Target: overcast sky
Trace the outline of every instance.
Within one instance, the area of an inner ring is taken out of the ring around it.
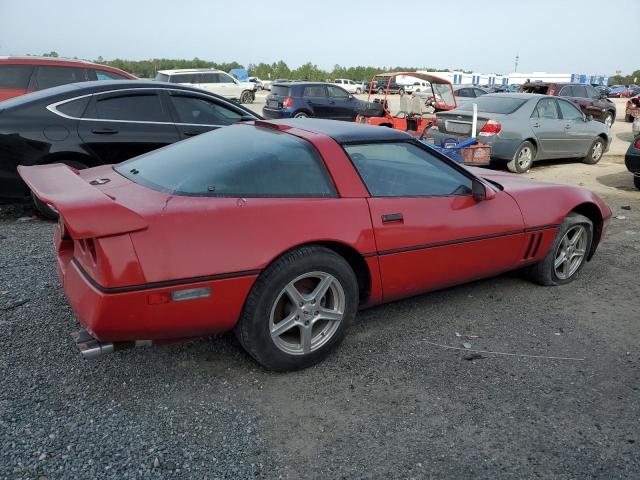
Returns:
[[[331,69],[335,65],[406,66],[467,69],[485,73],[508,73],[513,71],[516,53],[520,58],[518,72],[542,71],[564,73],[614,73],[618,70],[628,73],[640,67],[640,60],[637,55],[640,0],[619,0],[609,3],[598,0],[412,0],[401,2],[385,0],[265,0],[182,0],[167,2],[152,0],[0,0],[0,55],[39,54],[53,50],[66,57],[144,59],[157,57],[190,59],[195,57],[218,62],[237,61],[244,64],[284,60],[291,68],[310,61],[325,69]]]

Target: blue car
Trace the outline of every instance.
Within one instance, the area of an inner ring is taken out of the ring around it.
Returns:
[[[351,94],[337,85],[320,82],[282,82],[272,84],[271,93],[267,96],[265,106],[263,110],[263,116],[268,119],[289,118],[302,118],[311,117],[349,121],[354,121],[358,113],[366,103],[357,99]]]

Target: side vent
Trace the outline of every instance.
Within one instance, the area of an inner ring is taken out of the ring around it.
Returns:
[[[541,241],[543,233],[537,232],[530,235],[523,259],[527,260],[535,257],[538,251]]]

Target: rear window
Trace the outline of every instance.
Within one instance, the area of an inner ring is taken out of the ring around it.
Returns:
[[[546,94],[547,94],[550,87],[549,85],[545,84],[543,85],[524,85],[522,88],[522,92],[525,93]]]
[[[475,101],[466,103],[458,107],[458,110],[469,111],[473,111],[473,104],[477,105],[479,111],[486,113],[507,114],[511,114],[520,108],[528,100],[524,99],[506,97],[502,95],[495,96],[484,95],[473,100]]]
[[[271,94],[274,95],[283,96],[281,97],[286,97],[290,96],[290,88],[285,86],[277,85],[273,85],[271,90]]]
[[[13,89],[27,89],[28,84],[34,67],[30,65],[0,65],[0,88]]]
[[[155,78],[156,81],[168,82],[169,80],[169,76],[166,74],[162,73],[158,73]]]
[[[251,197],[336,197],[336,192],[318,152],[306,141],[286,133],[243,125],[235,125],[219,129],[127,161],[116,166],[115,170],[132,181],[152,189],[190,196]]]

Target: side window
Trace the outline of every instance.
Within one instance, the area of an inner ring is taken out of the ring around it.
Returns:
[[[474,89],[475,96],[478,97],[479,97],[485,94],[486,92],[480,89]]]
[[[349,93],[342,89],[343,88],[332,86],[327,86],[328,91],[329,93],[329,97],[340,99],[344,100],[349,98]]]
[[[599,98],[599,95],[595,88],[590,85],[586,85],[585,88],[586,88],[587,96],[590,98],[595,99]]]
[[[199,75],[199,83],[207,83],[205,84],[219,83],[218,79],[218,75],[215,73],[203,73]]]
[[[570,86],[564,86],[560,91],[558,94],[558,96],[565,96],[570,97],[574,96],[573,93],[572,87]]]
[[[101,99],[98,98],[95,105],[97,119],[114,120],[144,121],[153,122],[166,122],[170,121],[166,113],[163,109],[160,97],[156,94],[131,94]]]
[[[585,86],[581,85],[575,85],[572,87],[573,93],[573,97],[587,98],[587,92]]]
[[[194,74],[175,74],[170,77],[170,83],[189,84],[196,83],[196,79]]]
[[[71,67],[45,66],[38,66],[36,71],[35,80],[38,89],[44,89],[71,83],[79,82],[83,82],[87,80],[85,69],[81,68]]]
[[[0,88],[11,89],[27,89],[32,72],[34,67],[30,65],[0,65]]]
[[[235,83],[234,79],[230,76],[224,73],[216,73],[213,75],[217,75],[218,79],[218,83]]]
[[[60,104],[55,109],[62,113],[71,117],[77,118],[81,118],[92,96],[88,96],[70,101]]]
[[[387,143],[348,145],[345,149],[359,173],[371,195],[379,197],[447,196],[452,195],[471,195],[471,180],[451,166],[422,148],[410,143],[401,143]]]
[[[560,107],[561,114],[563,119],[568,120],[582,120],[583,116],[582,112],[576,107],[572,104],[567,101],[562,100],[558,102]]]
[[[229,125],[240,120],[243,115],[226,107],[216,103],[200,97],[177,95],[169,96],[178,115],[177,123],[214,125]]]
[[[456,96],[461,97],[471,97],[473,96],[468,88],[461,88],[463,89],[459,89],[456,93]]]
[[[127,80],[127,78],[121,75],[117,74],[113,72],[103,70],[99,70],[95,69],[97,70],[92,70],[96,73],[97,80]]]
[[[534,110],[532,116],[545,119],[554,119],[554,120],[559,118],[555,100],[550,98],[546,98],[539,101]]]
[[[305,87],[303,93],[303,97],[312,97],[317,98],[322,97],[326,97],[326,94],[324,86],[320,85],[316,85],[312,86],[309,86]]]

